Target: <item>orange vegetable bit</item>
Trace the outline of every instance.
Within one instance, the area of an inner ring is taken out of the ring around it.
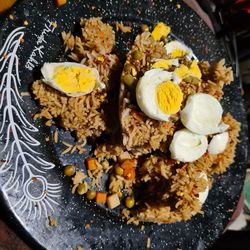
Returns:
[[[55,0],[55,3],[57,7],[61,7],[61,6],[66,4],[67,2],[67,0]]]
[[[122,168],[126,168],[126,166],[133,167],[135,168],[137,163],[138,162],[134,159],[127,159],[123,161],[121,166]]]
[[[107,199],[107,194],[104,192],[97,192],[96,194],[96,198],[95,199],[97,204],[105,204]]]
[[[11,7],[16,1],[17,0],[1,0],[0,3],[0,13],[4,12],[5,11]]]
[[[136,161],[137,160],[125,160],[122,164],[121,166],[123,169],[124,170],[123,175],[126,179],[130,180],[134,180],[136,175],[135,171]]]
[[[96,159],[92,158],[87,158],[86,161],[88,170],[92,170],[91,171],[96,169],[97,168]]]
[[[127,167],[125,168],[124,169],[124,174],[123,174],[126,179],[130,180],[134,180],[136,175],[135,172],[135,168],[133,167]]]

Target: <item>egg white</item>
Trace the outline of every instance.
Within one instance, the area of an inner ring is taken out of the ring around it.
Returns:
[[[169,149],[171,153],[171,158],[182,162],[192,162],[198,159],[206,152],[208,144],[207,137],[203,135],[200,135],[193,133],[187,129],[181,129],[174,133],[174,135],[171,143]]]
[[[183,43],[179,41],[176,40],[168,42],[168,43],[164,46],[167,52],[167,54],[170,54],[176,50],[180,50],[185,52],[186,53],[185,57],[189,60],[194,59],[198,60],[196,56],[194,54],[191,48],[190,48]]]
[[[229,134],[228,132],[224,132],[220,134],[218,134],[213,136],[211,141],[210,142],[208,146],[208,153],[211,154],[218,154],[223,152],[226,148],[227,144],[229,140]]]
[[[217,99],[210,95],[202,93],[198,93],[188,97],[186,104],[184,108],[180,113],[181,120],[183,125],[191,131],[198,134],[203,135],[207,135],[217,133],[218,130],[220,130],[220,124],[222,117],[223,111],[222,107],[220,103]],[[224,129],[225,127],[222,126],[221,128]]]
[[[199,193],[198,199],[202,205],[204,204],[208,196],[209,192],[209,188],[208,185],[204,191]],[[201,177],[207,181],[208,181],[208,178],[206,173],[205,172],[201,172],[200,177]]]
[[[168,81],[172,79],[172,73],[159,68],[155,69],[152,69],[146,72],[140,79],[137,84],[136,91],[136,97],[137,103],[141,110],[149,117],[156,120],[164,121],[168,121],[169,119],[169,115],[164,114],[160,109],[157,104],[157,97],[156,90],[157,86],[163,82]]]

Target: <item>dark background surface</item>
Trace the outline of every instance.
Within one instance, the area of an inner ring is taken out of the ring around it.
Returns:
[[[0,225],[0,243],[0,249],[20,249],[20,250],[24,249],[28,249],[28,247],[23,244],[21,240],[17,237],[15,235],[1,220]],[[232,233],[227,233],[223,236],[222,236],[221,240],[222,242],[225,238],[230,243],[227,247],[219,241],[216,246],[215,249],[236,249],[238,248],[233,248],[238,246],[239,248],[240,249],[250,249],[245,243],[249,241],[250,240],[245,241],[244,235],[248,235],[244,233],[242,235],[244,236],[239,236],[241,240],[237,245],[233,244],[232,241]],[[1,217],[5,217],[5,214],[3,210],[1,210]],[[242,244],[247,248],[240,248],[241,243]],[[235,237],[236,233],[233,233],[234,237]],[[227,248],[223,248],[223,246],[225,247]]]

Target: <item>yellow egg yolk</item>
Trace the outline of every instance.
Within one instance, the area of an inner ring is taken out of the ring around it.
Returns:
[[[96,84],[96,75],[94,71],[88,68],[79,67],[75,66],[68,67],[62,66],[60,66],[55,69],[53,78],[56,83],[64,92],[68,93],[89,92],[93,90]]]
[[[168,115],[177,113],[180,109],[183,98],[183,94],[179,86],[170,81],[166,81],[158,85],[156,89],[157,97],[157,104],[160,109],[163,113]]]
[[[170,53],[170,57],[174,59],[175,58],[185,57],[184,56],[188,53],[185,51],[180,49],[176,49],[174,50]]]
[[[197,62],[196,60],[193,60],[190,66],[189,70],[191,75],[200,79],[201,79],[201,77],[202,75]]]
[[[189,75],[189,71],[188,67],[182,64],[182,65],[174,70],[174,72],[178,77],[178,78],[182,79],[188,76]]]
[[[167,37],[171,30],[169,26],[165,25],[163,22],[159,22],[155,27],[151,34],[153,38],[155,41],[159,41],[163,38]]]
[[[195,77],[199,79],[201,79],[201,77],[202,75],[198,65],[197,61],[193,60],[189,68],[186,66],[182,64],[182,65],[174,70],[174,72],[179,79],[181,80],[189,76]]]
[[[164,60],[159,60],[155,62],[152,66],[152,68],[158,68],[169,69],[169,68],[172,64],[172,60],[166,60],[162,59]]]

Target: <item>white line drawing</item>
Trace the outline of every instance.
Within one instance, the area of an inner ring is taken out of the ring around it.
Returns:
[[[12,204],[13,208],[20,214],[27,212],[28,214],[26,218],[39,219],[44,215],[48,217],[48,211],[54,211],[53,205],[58,205],[56,198],[60,197],[61,187],[57,182],[57,184],[49,183],[45,177],[46,172],[54,167],[55,165],[43,159],[41,155],[37,150],[41,143],[31,136],[39,130],[29,122],[25,116],[25,113],[20,103],[24,102],[18,91],[18,87],[21,83],[19,75],[19,59],[17,55],[17,51],[24,34],[25,27],[19,27],[12,31],[6,40],[0,52],[0,142],[0,146],[2,146],[0,153],[1,162],[0,165],[0,175],[8,175],[8,180],[2,186],[3,191],[7,194],[11,192],[21,192],[20,197],[16,204]],[[40,188],[35,190],[37,194],[34,194],[34,185],[39,184]]]

